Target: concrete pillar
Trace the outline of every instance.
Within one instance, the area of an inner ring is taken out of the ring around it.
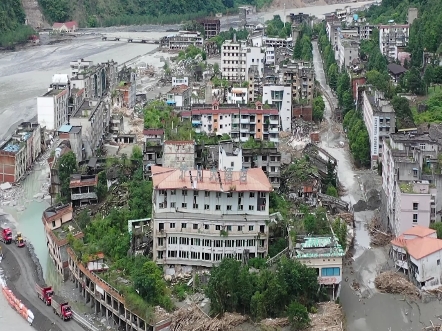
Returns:
[[[95,299],[91,294],[90,296],[91,308],[94,308],[95,304]]]
[[[86,291],[86,301],[84,302],[89,303],[90,302],[91,298],[90,294],[88,294],[90,293]]]

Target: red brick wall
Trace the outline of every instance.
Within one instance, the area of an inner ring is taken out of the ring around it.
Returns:
[[[11,153],[0,151],[0,183],[8,182],[12,183],[15,182],[15,155]]]
[[[308,105],[307,106],[295,105],[297,106],[293,106],[292,115],[293,119],[298,118],[300,118],[302,114],[302,118],[302,119],[306,121],[312,121],[312,106]]]
[[[352,81],[352,91],[354,100],[358,99],[357,98],[357,88],[358,84],[360,86],[365,84],[366,82],[366,78],[364,77],[360,77],[356,78],[353,78]]]

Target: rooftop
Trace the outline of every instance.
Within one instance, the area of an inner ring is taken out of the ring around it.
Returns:
[[[68,234],[70,233],[74,236],[78,236],[82,234],[82,232],[80,228],[74,220],[70,220],[70,221],[63,223],[62,226],[56,229],[52,229],[52,233],[60,240],[62,240],[67,239]]]
[[[31,137],[32,133],[30,132],[19,132],[17,133],[16,133],[15,137],[10,138],[1,148],[1,150],[15,154],[19,152],[25,146],[25,142]]]
[[[183,169],[176,169],[157,166],[151,166],[153,186],[157,190],[180,189],[215,191],[221,192],[236,191],[242,192],[247,191],[257,191],[270,192],[274,190],[267,177],[261,168],[254,168],[241,171],[227,171],[205,170]]]
[[[64,94],[67,93],[67,89],[52,89],[50,90],[43,95],[43,97],[47,97],[56,96],[62,93]]]
[[[432,234],[436,233],[436,230],[425,227],[418,225],[416,225],[411,228],[403,233],[403,235],[410,235],[420,237],[426,237]]]
[[[50,222],[54,219],[59,218],[64,215],[70,213],[72,213],[72,208],[70,204],[64,204],[66,205],[62,205],[52,206],[48,208],[43,212],[43,216],[46,221],[46,222]]]
[[[429,182],[425,180],[421,180],[423,181],[407,182],[399,183],[399,186],[402,193],[409,194],[429,194]]]
[[[404,73],[408,70],[406,68],[402,67],[402,66],[395,63],[389,63],[387,67],[389,71],[395,75],[399,75]]]
[[[162,129],[144,129],[143,132],[144,135],[162,135],[164,134],[164,130]]]
[[[404,248],[409,255],[416,259],[421,259],[438,251],[442,250],[442,240],[432,237],[420,237],[412,239],[404,239],[403,237],[399,237],[392,240],[391,242],[393,246]]]
[[[84,187],[91,186],[96,186],[98,182],[98,175],[90,175],[72,174],[70,180],[70,188]]]
[[[317,237],[311,237],[307,236],[296,242],[295,250],[296,258],[311,258],[334,257],[341,257],[345,255],[344,251],[338,242],[337,238],[333,236]]]

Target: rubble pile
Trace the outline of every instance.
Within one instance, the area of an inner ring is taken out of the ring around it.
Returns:
[[[435,325],[430,321],[433,324],[430,326],[425,327],[421,330],[426,331],[442,331],[442,325]]]
[[[183,307],[179,309],[172,314],[172,319],[171,330],[178,331],[219,331],[230,330],[239,325],[247,321],[248,317],[235,313],[226,313],[220,318],[211,318],[196,305],[193,305],[188,307]]]
[[[368,226],[370,235],[371,237],[371,245],[374,246],[384,246],[388,245],[393,238],[393,236],[389,233],[382,231],[382,225],[380,220],[379,217],[375,216],[371,221]]]
[[[354,226],[354,214],[352,213],[340,213],[336,215],[338,216],[338,217],[345,221],[348,225],[353,226]]]
[[[375,284],[376,288],[385,293],[398,294],[415,297],[420,297],[420,294],[417,288],[411,283],[407,280],[401,275],[395,272],[391,271],[387,271],[376,276],[375,280]]]
[[[270,318],[266,319],[265,319],[260,322],[260,325],[268,328],[277,329],[285,327],[289,325],[289,323],[288,318],[277,318],[273,319]]]
[[[344,313],[340,305],[330,301],[331,302],[319,303],[318,306],[319,306],[318,313],[314,314],[310,314],[311,326],[306,330],[313,331],[321,331],[325,330],[330,331],[342,331],[344,326]]]

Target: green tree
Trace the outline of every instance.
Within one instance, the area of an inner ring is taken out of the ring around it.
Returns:
[[[106,171],[101,171],[98,175],[97,194],[99,201],[103,201],[106,196],[108,190],[107,183]]]
[[[220,70],[218,62],[215,62],[213,66],[214,73],[217,77],[220,73]]]
[[[417,68],[413,67],[413,68],[405,73],[405,78],[406,86],[409,91],[418,95],[423,95],[425,91],[424,83],[420,76],[420,74]]]
[[[435,223],[431,223],[430,226],[431,229],[436,230],[437,234],[437,238],[440,239],[442,239],[442,224],[441,222],[437,222]]]
[[[332,227],[335,234],[338,239],[338,241],[342,248],[345,250],[347,245],[347,226],[345,221],[340,219],[341,218],[338,218],[333,222]]]
[[[334,63],[329,67],[328,72],[328,74],[329,84],[332,89],[336,91],[338,86],[338,67],[336,63]]]
[[[297,302],[291,302],[287,309],[287,313],[289,321],[292,327],[294,327],[296,331],[297,330],[305,329],[309,325],[310,321],[310,320],[307,308],[301,304]]]
[[[131,158],[132,160],[136,160],[140,162],[142,162],[143,158],[143,152],[139,145],[134,145],[132,149],[132,153]]]
[[[325,105],[324,101],[322,96],[318,96],[313,99],[313,114],[312,114],[314,122],[315,121],[322,121],[323,117],[324,117]]]
[[[76,172],[77,168],[77,163],[75,155],[71,150],[61,156],[58,161],[58,168],[59,176],[61,187],[60,191],[62,200],[64,202],[70,201],[70,176]]]
[[[132,277],[134,284],[134,288],[145,301],[153,305],[158,305],[163,304],[164,297],[167,293],[166,289],[166,284],[163,278],[163,274],[161,269],[157,266],[155,262],[151,261],[146,261],[141,268],[135,268],[133,271]]]
[[[338,197],[338,193],[336,188],[334,186],[330,185],[327,188],[326,193],[327,195],[332,196],[337,198]]]

